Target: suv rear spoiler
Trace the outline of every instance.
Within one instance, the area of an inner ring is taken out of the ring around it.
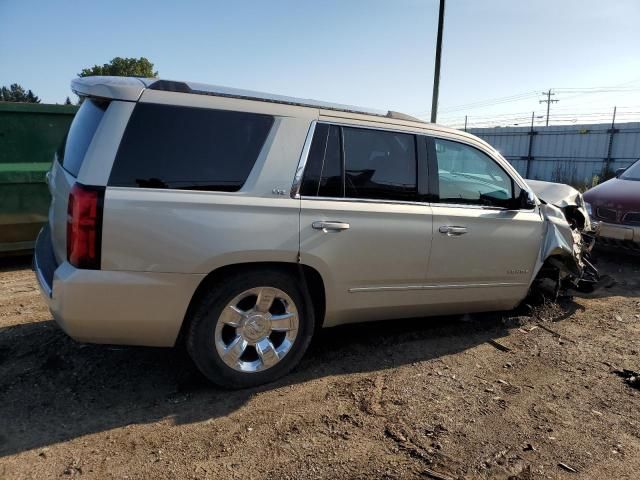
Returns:
[[[129,101],[137,101],[146,87],[159,80],[155,78],[117,77],[119,76],[93,76],[77,78],[71,81],[71,88],[73,92],[82,97],[88,96],[93,97]]]

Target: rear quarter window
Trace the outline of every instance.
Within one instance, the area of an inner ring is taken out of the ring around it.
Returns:
[[[75,177],[77,177],[87,151],[92,140],[110,102],[91,99],[86,99],[75,116],[70,127],[66,137],[57,153],[57,157],[63,168]]]
[[[142,103],[135,107],[122,139],[109,181],[110,186],[221,191],[234,192],[242,187],[255,163],[274,121],[273,117],[261,114]]]

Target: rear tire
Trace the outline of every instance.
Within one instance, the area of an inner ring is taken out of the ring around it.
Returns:
[[[298,364],[309,346],[314,330],[314,308],[306,300],[297,278],[285,272],[273,269],[261,269],[233,274],[213,286],[196,307],[186,335],[187,351],[200,371],[211,381],[220,386],[233,389],[251,387],[271,382],[285,375]]]

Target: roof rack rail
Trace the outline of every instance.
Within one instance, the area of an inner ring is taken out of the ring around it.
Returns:
[[[426,123],[425,121],[413,116],[399,112],[389,110],[386,116],[390,118],[401,120],[413,121],[415,122]]]
[[[151,90],[186,93],[263,101],[268,102],[299,106],[308,107],[384,117],[395,119],[412,121],[424,123],[422,120],[397,112],[390,111],[386,112],[354,106],[338,104],[308,99],[304,99],[254,91],[211,85],[196,83],[179,81],[163,80],[158,80],[146,87]]]

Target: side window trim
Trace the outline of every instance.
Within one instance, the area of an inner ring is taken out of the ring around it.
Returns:
[[[340,155],[341,182],[342,196],[343,199],[346,198],[346,163],[345,159],[346,157],[345,148],[344,133],[344,129],[342,125],[336,125],[339,130]]]
[[[428,164],[427,160],[428,154],[426,147],[426,139],[420,135],[415,135],[415,144],[417,159],[417,181],[418,199],[429,199],[428,178]]]
[[[426,158],[428,171],[427,182],[427,192],[428,196],[427,198],[430,203],[439,203],[439,192],[438,169],[434,137],[425,135],[423,138],[423,142],[426,149]]]
[[[328,148],[330,133],[328,129],[326,136],[324,140],[324,146],[322,156],[322,162],[320,168],[319,176],[319,180],[322,179],[325,168],[327,148]],[[320,183],[319,181],[316,187],[316,192],[315,196],[318,196],[320,189]]]
[[[304,175],[306,168],[310,150],[318,122],[317,120],[313,120],[310,125],[303,147],[295,174],[290,193],[291,198],[300,198],[300,191]]]
[[[512,197],[515,196],[516,187],[523,188],[513,177],[493,156],[471,144],[448,138],[430,135],[428,138],[429,165],[434,173],[430,179],[430,190],[433,196],[433,202],[443,206],[443,205],[461,208],[470,208],[500,210],[508,210],[506,207],[475,204],[451,203],[441,202],[439,192],[438,167],[437,154],[435,144],[436,140],[448,141],[460,144],[473,149],[481,153],[492,161],[497,167],[501,169],[510,180]]]

